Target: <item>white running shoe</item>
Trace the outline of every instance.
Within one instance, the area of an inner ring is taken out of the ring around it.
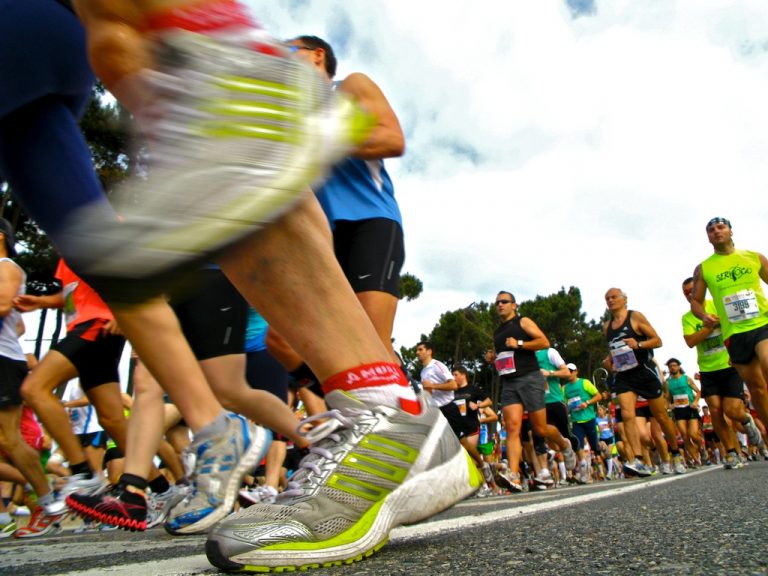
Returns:
[[[370,555],[385,545],[391,529],[401,524],[411,524],[436,514],[473,493],[483,484],[482,476],[438,409],[420,393],[421,414],[414,415],[392,407],[368,405],[341,391],[334,391],[324,397],[333,410],[320,416],[328,420],[312,431],[310,453],[303,459],[287,490],[281,493],[273,504],[257,503],[226,518],[210,531],[205,550],[212,564],[224,570],[267,571],[285,571],[350,563]]]
[[[109,196],[115,211],[104,201],[78,210],[67,223],[66,248],[79,269],[113,299],[142,300],[178,278],[178,272],[190,269],[281,216],[336,162],[350,153],[369,133],[375,121],[332,87],[314,68],[295,57],[287,47],[256,28],[244,34],[216,37],[180,30],[162,34],[156,46],[158,69],[145,74],[154,96],[152,122],[148,122],[150,167],[148,178],[135,177]],[[145,280],[138,288],[125,280]]]

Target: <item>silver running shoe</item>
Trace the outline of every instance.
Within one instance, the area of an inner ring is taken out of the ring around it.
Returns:
[[[751,414],[747,413],[747,421],[744,425],[745,431],[750,445],[758,447],[764,445],[762,435],[757,427]]]
[[[241,34],[214,37],[182,30],[164,34],[155,47],[157,68],[144,74],[154,100],[142,128],[148,132],[150,168],[148,178],[135,177],[110,195],[114,210],[105,201],[83,208],[67,222],[66,246],[82,274],[88,274],[114,299],[139,300],[178,277],[178,271],[186,270],[263,227],[287,211],[333,165],[365,139],[376,121],[333,88],[313,67],[294,57],[288,47],[256,28]],[[139,291],[124,280],[145,279]]]
[[[668,461],[663,461],[660,466],[660,470],[663,475],[669,475],[673,473],[672,466],[670,462]]]
[[[228,418],[228,431],[217,439],[192,444],[187,450],[195,451],[195,468],[190,478],[191,486],[187,496],[169,510],[164,526],[171,535],[204,533],[212,526],[231,512],[243,477],[254,468],[265,455],[271,441],[271,432],[248,421],[245,417],[229,413]]]
[[[268,571],[289,571],[351,563],[373,554],[386,543],[391,529],[401,524],[414,523],[438,513],[476,491],[483,483],[482,476],[438,409],[420,394],[421,414],[413,415],[392,407],[368,405],[341,391],[333,391],[325,397],[331,411],[320,416],[327,420],[315,428],[308,437],[313,444],[288,487],[272,504],[258,503],[227,518],[212,529],[208,537],[206,552],[211,564],[225,570]]]
[[[151,492],[147,496],[147,506],[146,529],[149,529],[162,523],[166,518],[170,510],[185,498],[189,493],[192,487],[183,485],[172,485],[165,492],[158,494]]]

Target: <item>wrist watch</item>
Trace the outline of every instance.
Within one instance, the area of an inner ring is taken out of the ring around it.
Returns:
[[[523,348],[523,340],[519,339],[517,341],[517,347],[521,349]]]
[[[638,343],[638,348],[641,349],[642,347],[642,343],[640,340]]]

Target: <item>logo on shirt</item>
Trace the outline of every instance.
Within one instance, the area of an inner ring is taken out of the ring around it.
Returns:
[[[733,266],[731,269],[721,273],[716,276],[716,281],[719,282],[730,279],[735,282],[744,276],[752,274],[752,267]]]

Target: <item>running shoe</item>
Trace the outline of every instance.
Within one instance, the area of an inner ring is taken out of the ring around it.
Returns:
[[[747,421],[743,425],[750,445],[758,447],[763,443],[763,439],[761,434],[755,423],[755,422],[751,414],[747,413]]]
[[[637,458],[632,462],[624,464],[624,469],[629,471],[633,474],[640,477],[650,477],[653,471],[638,458]]]
[[[577,463],[577,456],[573,448],[569,445],[562,453],[564,460],[565,466],[567,470],[575,470]]]
[[[212,565],[228,571],[289,571],[351,563],[371,555],[386,544],[391,529],[400,524],[411,524],[432,516],[476,491],[484,483],[481,474],[454,434],[439,410],[420,393],[421,414],[415,415],[392,407],[368,405],[341,391],[333,391],[324,397],[332,411],[318,416],[326,421],[311,432],[312,447],[288,485],[273,504],[258,503],[227,518],[210,531],[205,549]]]
[[[684,458],[681,454],[677,454],[672,457],[672,466],[675,474],[685,474],[687,470],[685,465]]]
[[[17,529],[18,528],[15,520],[12,519],[7,523],[0,525],[0,539],[8,538],[13,536]]]
[[[266,485],[264,486],[258,486],[254,488],[240,490],[238,496],[238,502],[242,508],[246,508],[260,502],[273,503],[276,499],[278,495],[278,491],[271,486]]]
[[[739,456],[736,453],[730,452],[726,454],[723,466],[725,470],[738,469],[745,467]]]
[[[550,472],[547,468],[541,468],[538,474],[535,476],[534,481],[537,485],[550,486],[554,485],[554,480]]]
[[[502,466],[496,470],[495,477],[496,483],[507,490],[511,490],[511,485],[513,480],[513,476],[512,472],[506,464],[502,464]]]
[[[45,535],[59,533],[61,530],[60,522],[65,518],[66,513],[62,513],[51,515],[47,514],[42,506],[38,506],[33,512],[27,525],[17,529],[13,536],[16,538],[33,538]]]
[[[67,510],[67,498],[74,493],[79,493],[83,495],[92,495],[97,494],[105,490],[108,486],[103,476],[98,473],[94,473],[90,476],[84,473],[80,473],[67,477],[63,486],[58,489],[54,494],[54,501],[44,506],[46,514],[50,515],[61,514]]]
[[[660,467],[661,473],[664,475],[669,475],[673,473],[672,464],[668,461],[662,461]]]
[[[480,488],[474,495],[475,498],[485,498],[490,496],[494,496],[493,491],[489,486],[485,485],[484,485],[480,487]]]
[[[81,274],[89,274],[112,299],[136,301],[163,289],[183,271],[190,269],[286,213],[334,163],[346,156],[366,138],[376,121],[337,91],[314,68],[294,56],[289,47],[256,29],[243,34],[216,37],[178,29],[160,36],[154,49],[158,69],[144,73],[147,84],[153,91],[153,107],[144,117],[156,119],[142,126],[148,135],[150,160],[149,178],[135,177],[109,196],[114,209],[107,202],[91,204],[76,212],[66,224],[66,247]],[[145,280],[139,288],[129,281],[133,279]]]
[[[243,477],[255,468],[259,461],[264,457],[271,442],[271,432],[248,421],[245,417],[230,412],[228,419],[228,431],[219,438],[192,444],[186,449],[195,453],[195,467],[190,477],[191,487],[186,496],[169,511],[164,526],[168,532],[175,535],[203,533],[226,516],[232,511]]]
[[[176,485],[172,485],[165,492],[158,494],[150,492],[147,501],[146,529],[149,529],[162,523],[166,518],[170,509],[183,500],[187,495],[190,488],[188,486]]]
[[[132,531],[145,531],[147,526],[147,505],[146,498],[142,492],[132,490],[121,482],[106,490],[95,494],[75,493],[67,496],[67,505],[79,516]]]

